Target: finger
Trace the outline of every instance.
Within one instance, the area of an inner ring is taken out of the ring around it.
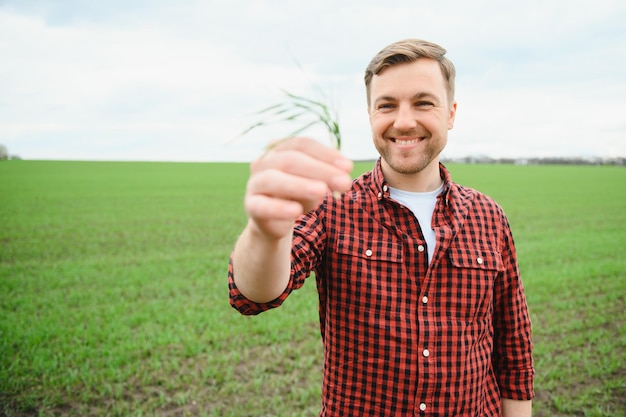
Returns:
[[[289,200],[298,202],[306,211],[317,205],[326,195],[328,191],[328,185],[321,180],[313,179],[291,174],[275,169],[269,169],[252,176],[248,182],[247,195],[261,195],[282,200]]]
[[[302,205],[295,201],[274,198],[257,194],[246,197],[244,205],[249,216],[258,222],[277,221],[293,221],[299,216],[304,213],[304,209]]]
[[[353,165],[352,161],[341,154],[338,149],[327,146],[313,139],[305,137],[296,137],[294,138],[282,139],[272,143],[268,146],[267,151],[262,160],[269,154],[285,151],[295,151],[303,153],[315,159],[336,167],[345,172],[351,172]]]
[[[316,158],[306,153],[291,149],[284,149],[272,152],[268,154],[253,167],[253,175],[261,172],[265,170],[275,170],[298,177],[320,181],[327,185],[327,189],[344,191],[350,188],[352,181],[349,170],[346,170],[346,165],[342,168],[338,166]]]

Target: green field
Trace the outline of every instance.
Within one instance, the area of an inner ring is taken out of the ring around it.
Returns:
[[[312,279],[280,308],[255,317],[242,317],[228,305],[226,272],[230,250],[246,220],[241,203],[249,168],[246,164],[10,161],[0,163],[0,416],[315,416],[320,409],[321,349],[317,319],[317,297]],[[493,195],[505,209],[512,225],[533,322],[536,370],[535,416],[626,416],[626,169],[620,167],[477,165],[450,165],[454,180]],[[354,175],[370,168],[372,163],[358,163]]]

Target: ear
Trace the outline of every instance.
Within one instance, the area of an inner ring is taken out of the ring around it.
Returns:
[[[456,114],[457,107],[457,103],[455,100],[450,107],[449,113],[448,124],[448,130],[450,130],[453,128]]]

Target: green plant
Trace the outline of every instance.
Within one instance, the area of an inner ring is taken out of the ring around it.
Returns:
[[[321,100],[315,100],[286,91],[282,90],[286,97],[286,101],[270,106],[259,111],[258,114],[263,115],[264,118],[245,129],[242,136],[257,128],[280,122],[287,122],[302,121],[305,123],[286,136],[283,140],[289,139],[301,133],[314,125],[321,124],[327,129],[331,143],[335,147],[340,150],[341,148],[341,134],[336,111],[332,110],[331,107]],[[268,150],[282,141],[274,142],[268,146]]]

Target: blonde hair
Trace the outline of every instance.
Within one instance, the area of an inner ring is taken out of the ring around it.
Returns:
[[[446,82],[448,99],[451,104],[454,100],[455,86],[455,77],[456,71],[454,65],[445,55],[447,51],[442,47],[434,43],[418,39],[407,39],[395,42],[382,49],[370,62],[366,69],[364,78],[365,82],[368,107],[370,104],[370,86],[373,76],[379,74],[386,68],[397,64],[414,62],[421,58],[427,58],[435,60],[439,63],[442,73]]]

